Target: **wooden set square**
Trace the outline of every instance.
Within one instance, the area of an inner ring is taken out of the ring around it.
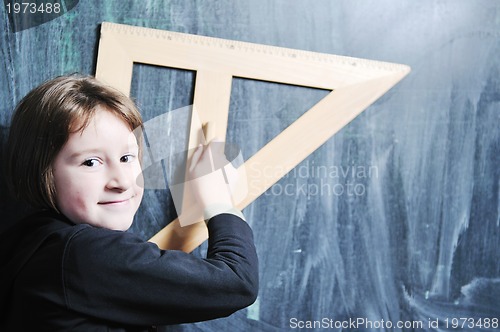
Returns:
[[[202,123],[215,123],[214,136],[225,138],[226,134],[232,81],[235,77],[329,90],[329,94],[316,104],[246,161],[243,166],[248,170],[254,170],[260,177],[248,179],[252,182],[252,188],[237,207],[242,210],[263,193],[402,79],[410,72],[410,68],[405,65],[284,48],[167,31],[105,22],[102,26],[98,54],[96,77],[129,95],[131,86],[134,62],[172,68],[184,69],[196,72],[193,107],[196,111]],[[202,222],[181,228],[178,220],[174,220],[150,240],[165,249],[179,249],[190,252],[208,238],[206,225]],[[200,140],[200,125],[192,122],[189,139],[189,149],[194,148]],[[271,167],[275,172],[265,171]]]

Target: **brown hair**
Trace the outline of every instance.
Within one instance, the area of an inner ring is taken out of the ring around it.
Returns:
[[[52,165],[54,160],[72,133],[84,130],[95,114],[97,108],[102,107],[124,120],[132,130],[142,126],[141,116],[132,100],[117,90],[105,85],[91,76],[70,75],[58,77],[45,82],[27,94],[17,106],[12,120],[6,148],[6,155],[5,174],[8,187],[11,193],[15,198],[24,200],[35,207],[57,209],[55,201],[56,196]]]

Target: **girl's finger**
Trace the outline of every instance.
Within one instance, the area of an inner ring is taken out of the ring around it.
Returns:
[[[192,156],[191,159],[190,168],[189,166],[189,171],[192,172],[198,163],[201,158],[203,151],[203,145],[201,144],[199,144]]]

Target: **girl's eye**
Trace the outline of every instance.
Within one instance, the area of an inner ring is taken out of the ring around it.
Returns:
[[[99,165],[100,164],[99,160],[95,159],[89,159],[85,160],[82,164],[84,166],[91,167],[95,167]]]
[[[125,163],[129,163],[133,161],[135,157],[135,156],[131,154],[126,154],[128,155],[125,155],[120,158],[120,162]]]

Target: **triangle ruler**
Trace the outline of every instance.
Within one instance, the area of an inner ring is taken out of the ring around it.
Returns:
[[[410,72],[410,68],[405,65],[284,48],[119,24],[103,22],[101,28],[96,73],[98,79],[129,95],[131,86],[134,62],[195,71],[196,75],[193,106],[201,123],[215,123],[213,136],[224,139],[226,135],[232,80],[236,77],[328,90],[332,91],[290,125],[245,162],[239,169],[252,170],[256,176],[246,174],[252,184],[251,189],[236,207],[243,209],[252,202],[396,84]],[[150,240],[165,249],[178,249],[190,252],[208,238],[208,233],[204,222],[200,222],[182,228],[177,219],[170,223]],[[199,143],[198,130],[192,123],[189,139],[189,148],[193,148]],[[276,171],[268,172],[269,167]]]

